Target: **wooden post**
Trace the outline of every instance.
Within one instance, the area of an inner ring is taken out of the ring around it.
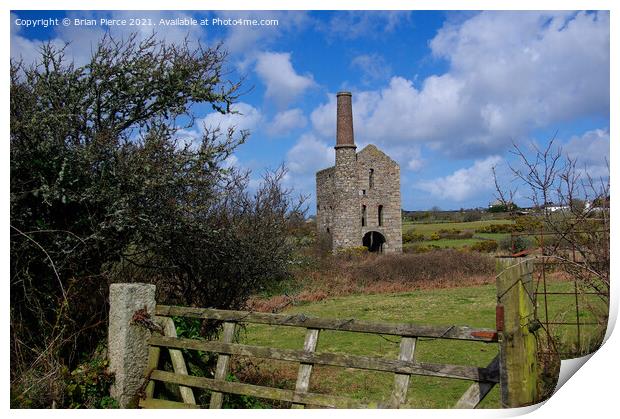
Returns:
[[[177,374],[188,375],[186,364],[181,351],[176,349],[168,349],[173,367],[174,372]],[[160,347],[154,346],[149,346],[149,358],[147,368],[144,375],[148,377],[152,372],[158,368],[161,351]],[[163,332],[163,336],[177,338],[176,328],[172,319],[168,317],[155,316],[155,320],[162,326]],[[184,403],[189,404],[196,404],[193,390],[189,387],[179,385],[179,392]],[[154,395],[155,385],[155,381],[149,379],[145,392],[144,399],[152,399]]]
[[[398,408],[405,403],[410,379],[410,374],[403,374],[395,373],[394,386],[391,398],[391,407]],[[413,358],[417,339],[412,337],[402,337],[400,345],[399,360],[411,362]]]
[[[500,381],[501,403],[502,407],[509,408],[526,406],[537,402],[537,352],[536,337],[529,327],[535,320],[533,284],[532,278],[533,266],[533,260],[524,258],[498,258],[496,265],[497,270],[498,322],[497,326],[499,338],[500,354]]]
[[[230,358],[230,355],[220,353],[218,356],[215,375],[215,380],[220,380],[225,381],[227,376]],[[227,343],[232,343],[234,336],[236,323],[230,322],[225,322],[224,324],[222,336],[222,342]],[[219,392],[214,392],[211,394],[210,405],[210,409],[220,409],[223,401],[223,394]]]
[[[313,364],[304,363],[300,363],[295,391],[298,392],[308,392]],[[308,328],[306,334],[304,345],[304,351],[311,353],[315,351],[318,343],[319,329],[312,329]],[[304,404],[293,404],[291,408],[303,408]]]
[[[474,382],[463,395],[459,400],[455,406],[455,408],[464,409],[473,409],[477,407],[496,384],[495,382],[485,381]],[[499,365],[499,356],[498,354],[487,367],[487,369],[497,372]]]

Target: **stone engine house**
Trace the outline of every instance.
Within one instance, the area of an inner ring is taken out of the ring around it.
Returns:
[[[317,204],[316,220],[319,233],[327,233],[330,237],[333,250],[361,246],[366,246],[371,251],[390,253],[402,251],[402,234],[400,180],[400,169],[398,164],[375,146],[369,145],[357,153],[354,139],[351,92],[339,92],[337,96],[337,130],[335,150],[335,166],[316,172]]]

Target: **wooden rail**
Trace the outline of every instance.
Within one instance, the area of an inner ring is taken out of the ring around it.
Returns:
[[[182,402],[154,399],[154,382],[176,383],[182,389],[200,388],[212,391],[209,408],[222,408],[223,394],[227,393],[290,402],[295,409],[310,406],[338,408],[399,407],[408,407],[406,399],[411,374],[474,381],[455,407],[468,408],[476,407],[499,380],[498,364],[497,359],[485,368],[459,365],[422,363],[415,360],[415,349],[418,338],[453,339],[482,342],[497,342],[496,330],[451,326],[430,326],[411,324],[378,323],[348,319],[343,320],[308,317],[302,314],[288,315],[157,305],[155,311],[158,321],[171,322],[170,316],[186,317],[224,321],[224,326],[221,341],[213,341],[179,338],[167,326],[164,337],[153,333],[149,340],[151,352],[147,374],[149,379],[144,398],[140,402],[140,406],[146,408],[174,408],[197,407],[184,392]],[[309,385],[314,364],[394,373],[394,384],[390,399],[384,403],[362,403],[358,400],[332,395],[312,393]],[[280,389],[226,381],[231,356],[239,356],[295,362],[300,363],[295,390]],[[321,330],[329,330],[401,336],[399,359],[316,352],[316,348]],[[303,350],[282,349],[233,343],[236,325],[240,323],[252,323],[307,328]],[[176,355],[182,350],[195,350],[219,354],[214,378],[189,376],[183,368],[170,372],[158,369],[158,357],[163,347]]]
[[[477,329],[464,326],[431,326],[411,324],[383,323],[363,321],[352,319],[328,319],[309,317],[303,314],[292,314],[292,315],[223,310],[174,306],[156,305],[156,315],[163,316],[173,316],[208,319],[241,323],[251,323],[311,328],[315,329],[357,332],[401,336],[467,340],[487,342],[497,342],[497,332],[492,329]]]

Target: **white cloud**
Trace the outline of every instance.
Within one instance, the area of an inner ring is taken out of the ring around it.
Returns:
[[[290,53],[263,52],[258,55],[256,65],[256,72],[262,81],[266,86],[266,97],[273,100],[280,106],[285,106],[299,96],[307,89],[313,87],[315,83],[311,75],[304,76],[297,74],[292,65]]]
[[[118,40],[128,38],[132,33],[136,33],[139,41],[155,34],[156,39],[171,43],[180,43],[187,39],[190,43],[199,40],[204,34],[200,27],[188,26],[166,26],[164,30],[153,30],[153,26],[116,26],[108,28],[87,26],[72,25],[58,27],[50,41],[57,47],[65,47],[66,58],[73,60],[77,65],[82,65],[88,62],[97,45],[108,29],[111,36]],[[21,57],[25,63],[30,63],[39,58],[39,50],[43,40],[33,40],[26,38],[24,32],[28,30],[14,25],[17,15],[11,14],[11,57],[16,58]],[[129,11],[69,11],[66,16],[70,19],[99,19],[104,17],[114,19],[128,19],[136,17],[135,12]],[[156,24],[161,18],[169,19],[191,17],[186,13],[174,11],[140,11],[140,18],[149,18]]]
[[[262,116],[261,111],[246,103],[240,102],[231,106],[232,113],[226,114],[222,114],[218,112],[212,112],[208,114],[202,119],[198,119],[193,128],[179,130],[176,134],[180,146],[189,145],[197,145],[201,140],[206,130],[212,131],[219,128],[221,135],[226,135],[229,128],[234,128],[237,136],[243,130],[251,131],[261,124],[262,120]],[[235,165],[238,161],[236,157],[230,156],[234,158],[230,161],[231,165]]]
[[[296,129],[305,127],[308,121],[302,110],[298,108],[294,108],[276,114],[266,130],[272,135],[285,135]]]
[[[309,203],[313,206],[315,196],[315,173],[320,170],[334,165],[335,155],[333,147],[320,140],[312,134],[306,133],[300,137],[297,143],[287,152],[285,164],[289,171],[285,180],[286,185],[292,187],[297,193],[311,197]]]
[[[425,191],[436,197],[456,202],[462,202],[466,200],[477,196],[482,192],[488,191],[493,188],[492,168],[502,161],[501,157],[497,156],[491,156],[481,160],[476,160],[471,167],[456,170],[453,174],[431,180],[419,181],[416,185],[417,188]]]
[[[226,168],[239,167],[240,165],[239,159],[233,154],[228,157],[222,162],[222,167]]]
[[[198,126],[210,129],[220,128],[224,132],[230,127],[234,127],[237,131],[244,130],[251,130],[258,126],[262,119],[261,111],[246,103],[240,102],[233,105],[231,108],[232,113],[224,114],[217,112],[213,112],[206,115],[203,119],[198,122]]]
[[[610,157],[610,135],[608,129],[595,129],[587,132],[580,136],[575,136],[570,139],[568,143],[564,146],[564,150],[569,157],[576,160],[577,166],[580,170],[587,172],[591,177],[610,176],[607,165]]]
[[[430,76],[418,83],[404,77],[392,77],[387,86],[380,90],[353,91],[354,125],[356,141],[400,145],[423,144],[451,155],[468,157],[500,153],[510,146],[511,141],[530,134],[532,129],[553,126],[575,118],[595,115],[606,117],[609,113],[609,14],[605,12],[592,13],[510,12],[482,12],[467,20],[445,24],[430,44],[434,56],[449,61],[449,70],[443,74]],[[335,98],[332,94],[327,102],[316,107],[310,117],[315,131],[326,138],[335,136]]]
[[[292,175],[314,175],[317,171],[333,165],[335,157],[333,146],[328,145],[311,134],[303,134],[298,141],[288,152],[286,158],[286,164],[289,170]]]
[[[328,96],[327,102],[316,107],[311,113],[310,117],[314,130],[321,136],[326,138],[331,137],[335,142],[336,126],[336,94],[331,92]],[[357,118],[355,111],[352,117]]]
[[[373,53],[371,54],[362,54],[355,57],[351,60],[351,67],[356,68],[362,72],[362,83],[367,84],[373,82],[386,80],[391,75],[391,67],[380,54]]]

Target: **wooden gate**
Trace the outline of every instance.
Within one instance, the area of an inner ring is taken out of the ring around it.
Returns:
[[[192,392],[191,387],[211,390],[210,408],[222,408],[222,393],[243,395],[292,403],[292,408],[302,408],[306,406],[340,408],[364,408],[379,407],[396,408],[409,407],[406,398],[411,374],[467,380],[474,382],[455,406],[461,408],[475,408],[499,380],[498,357],[486,368],[459,365],[420,363],[414,359],[417,338],[453,339],[493,343],[498,339],[496,330],[451,326],[447,327],[368,322],[350,319],[340,320],[308,317],[302,314],[289,315],[193,308],[157,305],[155,309],[156,320],[163,323],[163,334],[153,333],[149,340],[149,364],[147,375],[149,382],[139,405],[145,408],[197,408]],[[308,390],[314,364],[394,373],[394,382],[389,401],[365,402],[335,395],[313,393]],[[295,389],[291,390],[226,381],[231,355],[295,362],[299,363],[298,376]],[[319,352],[315,352],[321,330],[328,330],[400,336],[400,351],[398,359]],[[303,349],[295,350],[238,344],[233,342],[236,326],[243,323],[306,328],[306,334]],[[223,331],[220,341],[196,340],[176,337],[171,320],[172,316],[223,321]],[[219,354],[214,378],[189,376],[180,355],[179,349],[204,351]],[[163,400],[153,398],[155,381],[178,384],[181,388],[182,402]],[[171,350],[174,372],[158,370],[160,349]]]

